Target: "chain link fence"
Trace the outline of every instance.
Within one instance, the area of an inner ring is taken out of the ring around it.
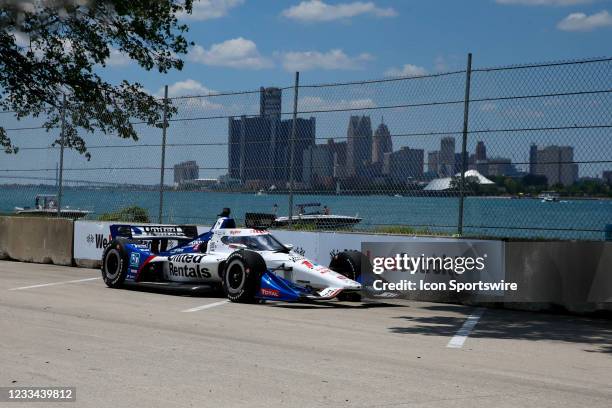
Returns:
[[[254,90],[167,98],[168,118],[158,127],[137,124],[139,141],[94,133],[84,136],[92,160],[68,148],[61,157],[61,129],[46,130],[39,119],[16,120],[10,112],[0,112],[0,123],[20,148],[17,155],[3,155],[0,164],[0,212],[13,213],[15,207],[33,207],[36,194],[60,194],[60,204],[93,219],[112,219],[113,214],[130,207],[141,207],[152,222],[212,224],[222,207],[229,207],[240,222],[246,212],[276,214],[278,227],[298,229],[364,230],[385,233],[574,239],[603,239],[606,225],[612,223],[612,58],[488,68],[473,67],[468,63],[465,70],[427,75],[341,83],[308,84],[296,74],[295,83],[282,87],[267,87]],[[140,211],[133,208],[123,215]]]

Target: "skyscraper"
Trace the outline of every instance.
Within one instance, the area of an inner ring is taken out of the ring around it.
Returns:
[[[199,176],[199,167],[195,161],[186,161],[174,165],[174,183],[179,184],[183,183],[187,180],[196,180]]]
[[[272,87],[264,88],[266,87],[260,87],[260,116],[262,116],[280,119],[281,114],[282,96],[282,90],[278,88]]]
[[[293,124],[293,120],[282,120],[274,116],[266,116],[248,117],[244,116],[238,119],[229,117],[228,130],[228,159],[229,177],[243,181],[252,180],[267,181],[271,183],[283,182],[289,180],[291,155],[290,144]],[[293,171],[295,181],[301,181],[303,173],[302,169],[303,151],[315,143],[316,122],[314,116],[308,119],[296,118]]]
[[[487,160],[487,156],[486,147],[483,141],[478,141],[476,146],[475,153],[475,160],[478,161],[482,161]]]
[[[578,165],[574,163],[573,152],[573,147],[569,146],[562,146],[552,145],[537,150],[536,159],[537,159],[536,174],[546,176],[549,186],[560,184],[566,186],[575,183],[578,177]]]
[[[397,151],[387,154],[388,166],[388,175],[394,183],[405,183],[411,179],[416,180],[420,180],[423,178],[424,168],[424,149],[412,149],[406,146]]]
[[[439,156],[439,172],[441,176],[450,176],[454,175],[455,165],[455,138],[451,137],[445,137],[441,139],[441,144]]]
[[[376,130],[374,134],[373,140],[372,151],[372,163],[378,163],[384,159],[384,154],[393,151],[392,144],[392,140],[390,132],[387,126],[383,123],[381,123]]]
[[[536,144],[532,143],[530,146],[529,155],[529,174],[533,175],[537,174],[537,157],[538,149]]]
[[[359,169],[366,165],[370,164],[372,159],[372,130],[370,116],[351,116],[349,122],[347,133],[347,147],[346,170],[346,176],[351,177],[357,175]]]
[[[428,153],[427,168],[429,172],[433,173],[437,175],[439,174],[439,151],[432,151]]]

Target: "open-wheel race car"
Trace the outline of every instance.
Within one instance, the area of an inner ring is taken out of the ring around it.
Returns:
[[[229,300],[236,302],[253,302],[258,300],[301,301],[329,300],[336,298],[343,300],[359,300],[361,287],[360,279],[362,255],[359,251],[343,251],[332,258],[329,267],[317,264],[292,250],[292,245],[283,244],[265,229],[274,221],[246,215],[246,228],[236,228],[236,223],[230,216],[230,211],[226,207],[210,231],[198,235],[196,226],[174,225],[114,225],[110,227],[112,240],[102,254],[102,276],[108,287],[117,288],[130,284],[152,287],[164,286],[194,291],[203,287],[223,290]]]

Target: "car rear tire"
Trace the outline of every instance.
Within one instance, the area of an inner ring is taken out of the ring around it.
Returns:
[[[107,286],[113,288],[118,288],[122,287],[128,272],[129,262],[127,252],[122,241],[115,239],[110,242],[103,252],[102,263],[102,278]]]
[[[255,252],[246,250],[240,250],[231,254],[226,261],[223,276],[222,283],[223,289],[228,299],[233,302],[250,303],[254,302],[260,282],[261,277],[267,268],[264,260],[261,255]]]
[[[358,281],[361,276],[362,261],[365,256],[360,251],[352,250],[344,251],[332,257],[329,267],[332,270],[354,281]],[[345,301],[361,301],[361,294],[356,292],[343,292],[338,295],[338,300]]]

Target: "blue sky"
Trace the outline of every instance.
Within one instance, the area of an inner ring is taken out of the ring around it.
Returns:
[[[390,74],[432,72],[464,68],[467,52],[474,53],[474,66],[489,66],[610,55],[612,40],[612,3],[605,0],[456,0],[400,1],[380,0],[356,2],[328,0],[322,1],[196,0],[194,15],[182,20],[190,25],[189,38],[197,44],[186,59],[185,69],[163,76],[156,72],[143,73],[137,66],[118,57],[104,72],[105,77],[114,81],[124,79],[137,80],[155,93],[163,85],[191,79],[190,83],[170,90],[176,93],[201,93],[207,89],[220,90],[252,89],[264,84],[287,85],[293,81],[292,71],[301,70],[303,83],[338,81],[382,77]]]
[[[188,36],[196,45],[185,58],[185,69],[164,75],[156,71],[146,72],[114,50],[107,67],[101,70],[103,77],[113,82],[136,80],[156,95],[168,83],[171,96],[205,94],[214,91],[254,90],[262,86],[291,86],[295,69],[300,71],[302,84],[382,78],[389,76],[424,74],[465,69],[466,53],[473,52],[475,68],[574,59],[612,55],[612,0],[523,0],[333,1],[199,0],[193,16],[182,19],[191,26]],[[439,148],[440,136],[402,137],[405,133],[461,131],[463,116],[463,104],[413,109],[360,110],[364,108],[436,101],[462,100],[465,77],[462,73],[433,79],[405,80],[367,86],[301,89],[299,110],[357,108],[346,112],[316,114],[318,144],[328,137],[343,140],[350,114],[370,114],[375,128],[383,116],[391,131],[395,150],[405,146],[433,151]],[[236,96],[180,100],[179,118],[219,116],[216,120],[172,122],[168,132],[168,143],[180,144],[211,142],[218,146],[168,146],[166,162],[168,168],[183,160],[197,160],[201,177],[215,177],[227,171],[227,115],[258,114],[258,94]],[[472,103],[470,113],[470,130],[592,125],[608,125],[612,112],[612,93],[575,97]],[[89,163],[76,152],[66,152],[67,178],[106,181],[157,183],[159,169],[126,170],[121,167],[159,167],[160,129],[141,127],[139,146],[111,135],[86,135],[92,158]],[[516,71],[474,74],[473,97],[594,90],[609,87],[610,63],[586,67],[575,65],[548,71]],[[473,151],[477,140],[485,141],[490,156],[508,157],[519,163],[527,162],[529,143],[573,145],[576,161],[609,161],[612,154],[609,129],[572,130],[553,132],[493,132],[469,137],[468,150]],[[0,156],[0,168],[15,176],[38,176],[54,179],[57,149],[39,149],[58,137],[57,132],[31,131],[8,131],[22,149],[18,155]],[[612,165],[608,163],[580,164],[580,176],[598,176]],[[17,121],[5,114],[0,119],[6,128],[36,125],[36,120]],[[290,111],[291,90],[283,92],[284,112]],[[165,181],[172,183],[172,172],[168,169]],[[94,148],[111,144],[122,148]],[[458,152],[460,148],[460,135],[456,135]]]

